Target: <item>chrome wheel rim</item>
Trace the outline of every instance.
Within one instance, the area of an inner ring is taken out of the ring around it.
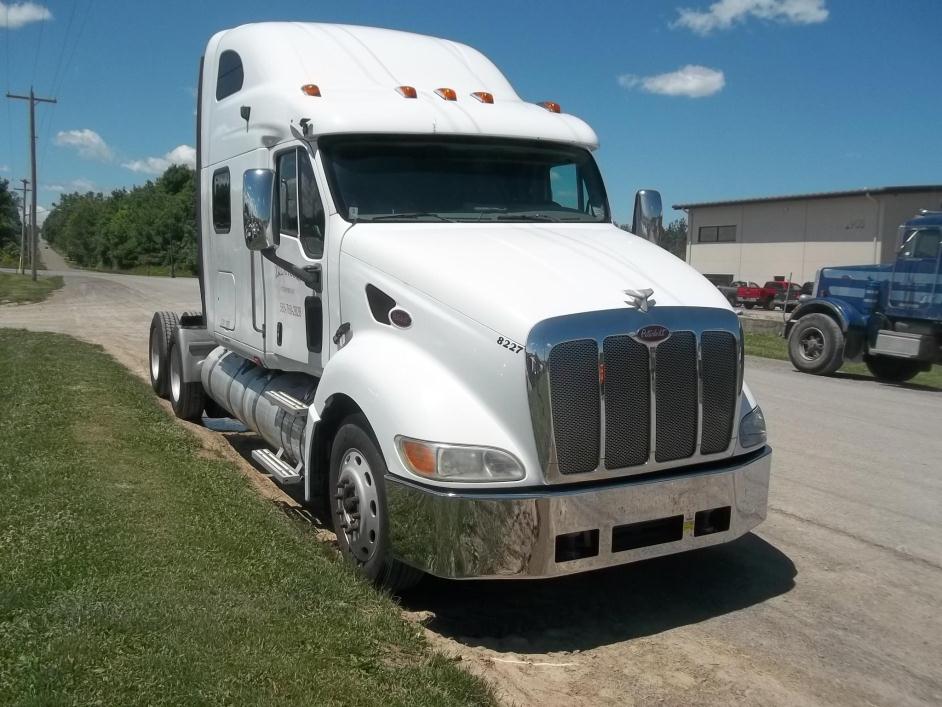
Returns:
[[[160,358],[159,343],[157,337],[152,335],[150,345],[150,360],[151,376],[154,381],[158,380],[160,373]]]
[[[170,385],[172,398],[175,402],[180,400],[181,382],[181,376],[180,365],[175,356],[171,356],[170,365]]]
[[[352,448],[344,453],[334,495],[334,512],[338,519],[338,526],[346,541],[350,557],[359,565],[365,565],[375,554],[380,531],[379,500],[376,486],[377,482],[372,470],[364,455],[358,449]]]
[[[802,332],[799,338],[799,352],[802,358],[807,361],[815,361],[823,355],[825,340],[823,332],[819,329],[815,327],[809,327]]]

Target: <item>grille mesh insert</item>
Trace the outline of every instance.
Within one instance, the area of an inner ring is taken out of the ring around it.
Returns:
[[[701,454],[720,453],[729,447],[733,426],[737,400],[738,351],[735,337],[731,333],[714,331],[703,333],[701,339],[703,414],[703,426],[701,440]]]
[[[656,438],[655,461],[662,462],[682,459],[693,455],[696,450],[698,418],[698,394],[696,338],[692,332],[676,332],[657,347],[655,360]]]
[[[647,347],[627,336],[614,336],[605,339],[603,345],[605,369],[605,468],[614,469],[642,464],[647,461],[650,453],[650,382],[649,359]]]
[[[560,473],[565,474],[587,473],[597,468],[599,461],[600,422],[600,399],[597,343],[592,338],[560,343],[553,348],[549,357],[552,414],[557,457]]]

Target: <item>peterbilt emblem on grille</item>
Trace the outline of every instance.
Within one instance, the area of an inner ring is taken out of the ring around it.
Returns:
[[[670,336],[671,332],[667,327],[660,325],[651,325],[640,328],[634,337],[645,344],[655,344],[665,340]]]
[[[656,301],[650,298],[653,294],[653,290],[649,288],[639,290],[635,290],[627,289],[622,292],[630,298],[624,303],[637,309],[642,312],[647,312],[649,308],[655,305]]]

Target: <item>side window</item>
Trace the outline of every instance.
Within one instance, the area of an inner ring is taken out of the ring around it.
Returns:
[[[698,233],[698,242],[717,242],[717,226],[711,226],[709,227],[700,227]]]
[[[230,173],[228,167],[214,171],[212,182],[212,213],[214,230],[218,233],[229,233],[231,225],[231,204]]]
[[[917,233],[913,240],[915,240],[913,250],[912,257],[917,258],[923,258],[936,259],[942,239],[942,231],[934,230],[925,230]]]
[[[301,245],[306,255],[311,258],[321,258],[323,254],[324,244],[325,215],[323,205],[316,182],[312,164],[310,159],[305,150],[298,150],[297,154],[299,171],[299,185],[300,223],[299,236]]]
[[[234,51],[228,50],[221,53],[219,60],[216,90],[216,101],[221,100],[241,90],[244,78],[243,67],[240,56]]]
[[[278,219],[280,232],[290,235],[298,236],[297,165],[297,150],[292,150],[282,154],[278,158],[277,172],[278,190]]]

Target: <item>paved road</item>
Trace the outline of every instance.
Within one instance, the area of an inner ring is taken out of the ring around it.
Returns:
[[[493,679],[506,700],[522,704],[686,703],[861,704],[942,704],[942,394],[844,377],[822,379],[798,374],[782,362],[751,359],[746,376],[767,412],[775,454],[769,518],[755,533],[724,547],[551,582],[429,582],[404,600],[406,610],[425,621],[428,635],[443,650],[460,655],[466,666]],[[0,325],[66,332],[100,344],[140,375],[145,375],[147,330],[153,309],[186,310],[199,305],[196,281],[65,272],[66,287],[43,304],[0,307]]]

